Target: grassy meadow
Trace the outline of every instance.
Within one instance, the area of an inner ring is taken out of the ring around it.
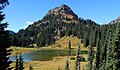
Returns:
[[[68,57],[55,57],[54,60],[48,61],[34,61],[28,62],[24,62],[24,66],[25,68],[23,69],[28,70],[29,70],[29,65],[31,64],[32,65],[34,70],[57,70],[58,69],[58,65],[62,70],[64,70],[65,66],[66,58]],[[69,62],[70,68],[72,70],[74,70],[75,62],[74,60],[70,60],[69,58]],[[86,69],[87,62],[82,62],[80,63],[81,65],[81,70]],[[11,67],[12,65],[12,68],[15,64],[16,63],[12,63]]]
[[[11,51],[11,55],[15,55],[21,53],[23,53],[31,51],[37,50],[37,48],[26,48],[20,47],[11,46],[11,47],[7,49],[9,49],[13,50]]]
[[[58,68],[58,66],[64,70],[66,62],[66,60],[67,56],[57,56],[59,57],[54,57],[54,59],[49,61],[38,61],[24,62],[24,68],[25,70],[29,70],[29,65],[32,65],[33,69],[36,70],[57,70]],[[59,40],[55,42],[56,43],[47,47],[39,48],[41,49],[35,48],[28,48],[14,47],[9,48],[13,50],[11,55],[14,55],[21,52],[21,53],[25,53],[25,52],[37,50],[44,49],[54,49],[59,50],[57,49],[61,50],[59,49],[63,50],[61,49],[67,49],[69,39],[71,42],[72,49],[73,48],[77,50],[78,45],[78,41],[79,42],[81,41],[76,37],[64,37]],[[86,69],[87,64],[88,54],[82,54],[81,57],[82,55],[85,59],[85,62],[80,62],[81,68],[81,70]],[[77,56],[69,56],[69,57],[68,61],[69,59],[69,66],[71,70],[74,70],[75,62],[75,60],[70,59],[72,57],[76,58],[75,57]],[[88,48],[85,48],[83,43],[80,43],[80,47],[81,51],[88,51]],[[11,67],[14,67],[15,65],[14,61],[11,65]],[[96,50],[96,48],[93,49]]]

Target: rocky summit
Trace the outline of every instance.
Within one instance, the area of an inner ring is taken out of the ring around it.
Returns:
[[[46,16],[50,15],[57,16],[61,18],[66,22],[71,21],[73,22],[78,20],[78,16],[72,11],[70,7],[64,4],[63,3],[60,7],[56,7],[53,9],[49,10],[47,14],[46,15]]]

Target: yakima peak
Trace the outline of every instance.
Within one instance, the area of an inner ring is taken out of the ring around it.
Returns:
[[[60,7],[56,7],[48,11],[48,12],[45,16],[45,17],[49,17],[51,15],[62,19],[62,21],[69,22],[74,22],[78,20],[78,16],[72,11],[70,7],[64,4],[63,3]]]
[[[68,5],[62,4],[60,7],[56,7],[56,8],[49,10],[48,14],[61,15],[65,16],[65,15],[68,15],[71,16],[71,18],[78,18],[78,16],[71,9],[69,6],[67,6]],[[67,16],[66,17],[67,17]]]

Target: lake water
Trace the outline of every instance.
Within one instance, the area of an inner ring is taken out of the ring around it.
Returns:
[[[71,56],[75,56],[76,54],[76,50],[73,49],[69,50],[65,49],[67,50],[62,50],[48,49],[42,49],[40,50],[29,52],[22,54],[21,54],[25,62],[34,61],[46,61],[53,60],[54,57],[59,56],[69,56],[70,55]],[[10,60],[15,61],[15,59],[16,61],[15,56],[10,56]]]
[[[46,61],[53,60],[54,57],[61,56],[75,56],[76,54],[76,50],[74,49],[69,50],[67,49],[62,50],[50,49],[40,49],[40,50],[29,52],[22,54],[21,54],[23,58],[23,59],[25,62],[34,61]],[[10,60],[15,61],[15,59],[16,61],[15,56],[10,56]],[[89,52],[87,51],[81,51],[81,54],[86,54]]]

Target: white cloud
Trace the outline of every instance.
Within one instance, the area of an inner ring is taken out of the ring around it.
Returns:
[[[29,25],[33,24],[33,22],[26,21],[28,22],[25,22]]]
[[[34,23],[32,22],[27,21],[26,23],[28,24],[24,26],[24,30],[25,29],[30,25]]]

